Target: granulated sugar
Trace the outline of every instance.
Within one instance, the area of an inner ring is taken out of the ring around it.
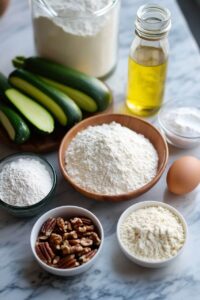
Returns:
[[[50,191],[52,187],[52,180],[50,175],[44,164],[37,160],[32,158],[20,158],[15,161],[9,162],[5,164],[2,168],[0,172],[0,199],[6,203],[11,205],[18,206],[28,206],[36,203],[43,199]]]

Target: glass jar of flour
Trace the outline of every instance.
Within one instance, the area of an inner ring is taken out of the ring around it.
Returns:
[[[118,26],[119,20],[120,0],[67,0],[32,0],[32,11],[34,31],[36,49],[39,56],[51,59],[57,62],[96,77],[103,77],[109,74],[115,67],[117,60],[118,36]]]

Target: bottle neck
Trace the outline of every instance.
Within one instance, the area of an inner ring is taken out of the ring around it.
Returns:
[[[171,27],[171,15],[168,9],[162,7],[158,5],[148,4],[140,7],[137,13],[137,17],[136,19],[135,26],[136,34],[143,39],[152,40],[158,40],[167,37],[169,31]]]
[[[169,54],[169,46],[168,39],[167,37],[160,39],[155,40],[145,39],[140,37],[136,34],[135,38],[134,38],[130,49],[129,56],[134,60],[139,63],[143,65],[155,65],[164,63],[167,59]]]
[[[140,31],[136,29],[135,28],[135,33],[138,38],[148,41],[156,41],[154,42],[161,40],[167,39],[168,37],[168,32],[164,34],[160,35],[157,35],[147,34],[142,31]]]

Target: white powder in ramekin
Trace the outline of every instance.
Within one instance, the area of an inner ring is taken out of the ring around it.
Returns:
[[[142,208],[136,210],[132,212],[122,224],[120,230],[120,237],[123,244],[129,253],[143,260],[148,261],[159,261],[163,260],[168,259],[176,255],[183,246],[185,242],[185,231],[182,223],[178,216],[168,209],[164,207],[157,205],[159,206],[149,206]]]
[[[0,173],[0,199],[4,202],[11,205],[18,206],[29,206],[34,204],[42,200],[50,191],[52,187],[52,180],[50,175],[44,164],[37,160],[32,158],[20,158],[15,161],[9,162],[2,166]]]

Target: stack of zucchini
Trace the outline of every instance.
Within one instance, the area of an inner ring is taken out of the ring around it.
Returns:
[[[11,140],[18,144],[22,144],[30,138],[32,130],[42,133],[51,134],[54,130],[57,123],[68,128],[79,122],[82,118],[82,111],[93,113],[105,110],[111,102],[111,93],[107,86],[101,81],[95,78],[45,59],[37,57],[23,58],[25,57],[17,57],[12,61],[16,69],[10,74],[8,80],[4,75],[0,73],[0,122],[7,132]]]

